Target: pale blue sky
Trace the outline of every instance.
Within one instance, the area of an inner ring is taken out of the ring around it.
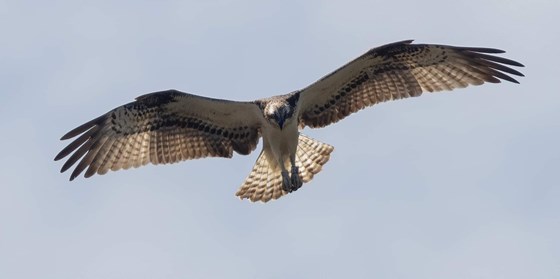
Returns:
[[[560,278],[560,98],[556,84],[559,61],[558,1],[339,1],[222,1],[0,1],[0,68],[1,102],[0,278],[495,278]],[[471,88],[377,105],[322,130],[304,130],[307,135],[335,146],[330,162],[314,180],[295,193],[264,205],[239,200],[233,195],[251,169],[258,152],[248,156],[190,161],[168,166],[151,166],[68,182],[69,173],[59,174],[61,163],[52,159],[68,143],[57,140],[67,131],[141,94],[169,88],[219,98],[248,100],[290,92],[312,82],[373,47],[406,38],[422,42],[507,49],[506,57],[525,63],[520,85],[506,83]]]

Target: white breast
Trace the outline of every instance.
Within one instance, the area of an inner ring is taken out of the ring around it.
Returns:
[[[299,134],[297,121],[291,120],[287,122],[282,130],[268,123],[264,126],[262,131],[263,139],[263,147],[268,156],[272,156],[276,163],[283,164],[288,170],[289,168],[288,164],[291,154],[295,154],[297,147]]]

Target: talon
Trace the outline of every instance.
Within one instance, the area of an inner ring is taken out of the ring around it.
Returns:
[[[297,190],[301,187],[303,183],[300,177],[299,176],[299,172],[298,168],[294,166],[293,168],[292,166],[291,183],[292,191],[296,191]]]
[[[293,191],[291,184],[292,186],[292,184],[290,180],[290,177],[287,171],[283,171],[281,172],[283,181],[282,182],[282,186],[283,190],[289,193]]]

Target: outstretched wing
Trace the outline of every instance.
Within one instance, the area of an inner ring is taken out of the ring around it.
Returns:
[[[459,47],[440,45],[414,44],[409,40],[386,45],[373,49],[311,85],[300,91],[300,126],[322,127],[338,121],[350,114],[380,102],[410,97],[420,96],[423,91],[433,92],[465,87],[469,85],[479,85],[485,82],[498,83],[502,80],[519,83],[509,75],[523,76],[523,74],[505,65],[524,67],[521,63],[489,54],[504,53],[502,50],[487,48]]]
[[[171,90],[142,95],[133,102],[114,109],[103,115],[80,126],[69,132],[60,139],[64,140],[79,136],[56,156],[55,161],[72,154],[62,167],[62,173],[79,161],[70,177],[71,181],[86,169],[85,177],[89,177],[96,173],[104,174],[110,170],[116,170],[142,166],[148,163],[163,164],[205,157],[232,157],[234,151],[243,154],[249,154],[257,145],[260,135],[260,126],[262,115],[258,107],[254,103],[229,101],[208,98]]]

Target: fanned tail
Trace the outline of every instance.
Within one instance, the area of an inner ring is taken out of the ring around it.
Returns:
[[[299,137],[298,146],[296,154],[296,165],[299,169],[299,175],[303,182],[306,183],[312,180],[313,176],[321,171],[323,165],[327,163],[330,158],[330,153],[334,150],[334,146],[317,141],[300,133]]]
[[[272,199],[277,199],[288,193],[283,190],[282,183],[281,169],[272,158],[268,158],[267,153],[263,150],[259,156],[251,172],[236,194],[242,199],[248,199],[253,202],[258,201],[267,202]],[[296,155],[296,165],[299,170],[299,175],[304,183],[311,181],[315,174],[321,171],[322,167],[330,158],[330,153],[334,150],[333,146],[317,141],[300,133]]]
[[[251,172],[236,194],[238,196],[242,199],[247,198],[254,202],[259,201],[266,202],[272,199],[277,199],[286,193],[282,188],[282,179],[280,167],[272,162],[270,162],[264,150],[260,154]]]

